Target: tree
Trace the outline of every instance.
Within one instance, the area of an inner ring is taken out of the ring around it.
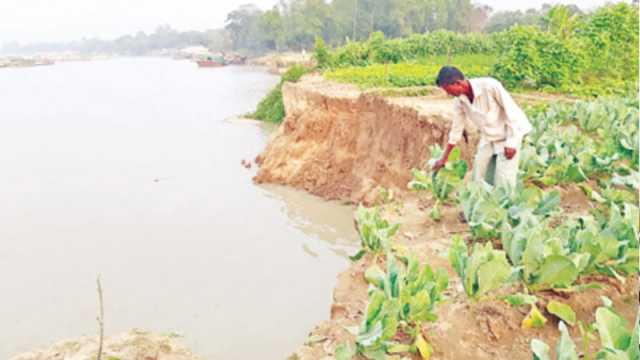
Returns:
[[[231,37],[234,49],[247,49],[259,47],[255,45],[260,41],[256,38],[259,31],[259,19],[263,12],[256,6],[251,4],[241,6],[227,15],[225,28],[229,33]]]

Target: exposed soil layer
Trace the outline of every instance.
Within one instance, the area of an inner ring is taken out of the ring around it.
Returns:
[[[383,96],[373,91],[362,91],[353,85],[339,84],[325,80],[319,75],[304,76],[298,83],[285,83],[282,92],[287,116],[264,151],[256,160],[262,166],[254,180],[259,183],[276,183],[295,187],[328,199],[337,199],[354,202],[370,202],[380,186],[402,193],[410,179],[412,168],[423,168],[430,144],[445,144],[451,121],[451,102],[442,91],[436,88],[430,89],[426,95],[417,97]],[[475,145],[472,141],[468,144],[461,143],[463,158],[470,160],[474,152]]]
[[[104,339],[102,359],[135,360],[201,360],[181,344],[176,336],[154,334],[149,332],[138,330],[131,331]],[[82,337],[75,339],[62,341],[46,349],[33,351],[14,356],[9,360],[82,360],[95,359],[98,351],[98,337]]]
[[[501,293],[493,293],[486,298],[475,302],[468,299],[464,293],[460,280],[448,263],[446,252],[450,246],[452,234],[466,234],[468,226],[458,220],[458,209],[452,206],[446,207],[442,210],[443,219],[439,222],[434,222],[426,215],[431,204],[430,200],[411,196],[401,204],[386,205],[384,217],[403,224],[395,241],[417,255],[433,267],[444,267],[449,271],[450,285],[446,294],[448,299],[437,306],[438,321],[424,326],[423,333],[434,349],[433,359],[459,360],[463,359],[490,360],[501,359],[508,360],[531,359],[530,341],[535,338],[545,341],[554,349],[559,337],[558,319],[544,311],[546,304],[550,299],[570,304],[577,314],[577,319],[585,323],[593,323],[595,310],[602,305],[601,295],[612,298],[616,310],[632,324],[636,317],[639,286],[637,277],[630,277],[623,283],[611,278],[599,278],[581,279],[583,283],[598,282],[602,288],[576,293],[544,292],[535,294],[542,300],[539,306],[549,321],[542,329],[522,329],[521,324],[529,310],[528,306],[513,307],[498,299]],[[366,309],[367,297],[367,285],[364,278],[364,272],[375,260],[370,257],[364,257],[339,275],[334,294],[334,302],[329,313],[330,319],[317,326],[309,335],[307,342],[292,355],[290,359],[318,359],[331,358],[337,345],[346,341],[353,343],[356,339],[345,327],[360,326]],[[579,351],[583,351],[579,332],[576,325],[570,331]],[[570,190],[562,194],[564,203],[576,195]],[[594,354],[600,341],[594,340],[587,352]],[[520,289],[501,289],[503,294],[515,292]]]

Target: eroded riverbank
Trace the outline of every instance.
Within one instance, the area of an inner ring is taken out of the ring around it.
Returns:
[[[540,329],[522,330],[521,325],[529,310],[512,306],[496,297],[480,302],[470,300],[465,294],[459,279],[449,264],[447,253],[455,234],[468,235],[469,226],[459,219],[457,207],[447,206],[443,207],[440,221],[433,221],[426,215],[435,202],[431,197],[409,193],[407,189],[411,169],[424,167],[429,145],[444,143],[450,124],[450,102],[435,90],[420,89],[420,97],[358,90],[355,86],[334,83],[311,74],[294,84],[284,84],[283,93],[287,116],[266,149],[256,158],[261,167],[255,180],[259,182],[270,182],[296,187],[325,198],[353,202],[377,203],[380,187],[393,191],[395,198],[383,207],[383,217],[402,226],[393,243],[405,251],[417,254],[421,261],[448,271],[451,284],[446,292],[447,300],[437,308],[438,321],[423,327],[423,334],[434,347],[433,359],[527,359],[531,357],[530,341],[536,338],[555,345],[559,336],[556,320]],[[356,328],[362,323],[367,304],[367,284],[364,277],[365,270],[376,262],[384,269],[381,259],[368,256],[354,263],[338,276],[329,319],[318,325],[290,359],[332,359],[339,344],[355,343],[355,336],[348,330]],[[582,279],[582,284],[597,282],[599,287],[575,292],[548,291],[537,294],[542,308],[551,301],[567,302],[576,312],[577,318],[585,323],[593,323],[595,309],[602,305],[602,295],[612,299],[614,307],[631,323],[636,319],[638,301],[638,278],[634,276],[621,280],[596,276]],[[582,214],[589,209],[589,200],[577,185],[558,187],[565,214]],[[538,94],[519,94],[514,97],[522,104],[538,104],[542,102],[565,100]],[[471,143],[462,145],[462,157],[468,161],[473,156],[474,136],[471,132]],[[597,352],[597,342],[592,342],[588,351]],[[576,327],[570,331],[574,338],[581,337]]]

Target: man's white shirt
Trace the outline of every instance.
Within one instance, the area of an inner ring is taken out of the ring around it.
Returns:
[[[457,145],[466,126],[478,129],[481,135],[481,141],[492,143],[496,153],[503,152],[504,147],[519,148],[524,136],[531,131],[532,127],[524,111],[520,108],[498,80],[489,77],[469,79],[474,95],[474,100],[472,104],[465,95],[457,97],[454,102],[454,116],[449,135],[449,144]]]

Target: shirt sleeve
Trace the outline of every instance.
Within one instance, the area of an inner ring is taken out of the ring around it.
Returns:
[[[517,104],[503,86],[497,80],[496,83],[494,94],[496,102],[502,106],[506,116],[507,134],[505,144],[506,147],[514,148],[518,148],[521,143],[524,136],[531,131],[532,127],[525,113]]]
[[[450,131],[448,137],[448,143],[452,145],[456,145],[460,140],[462,136],[465,126],[464,117],[465,115],[461,107],[462,105],[459,99],[456,99],[454,102],[453,118]]]

